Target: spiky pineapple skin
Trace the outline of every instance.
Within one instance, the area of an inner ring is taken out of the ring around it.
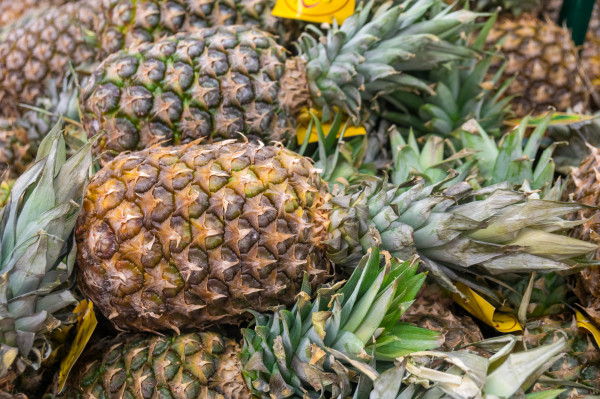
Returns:
[[[583,77],[583,72],[579,64],[575,46],[568,31],[549,21],[543,21],[532,14],[526,13],[517,17],[509,16],[500,17],[490,32],[486,41],[488,48],[492,49],[504,38],[504,42],[497,50],[506,58],[507,66],[503,73],[501,83],[516,75],[506,94],[519,96],[513,100],[513,110],[517,117],[523,117],[530,113],[536,114],[546,112],[552,107],[559,111],[571,109],[578,111],[584,110],[589,96]],[[496,73],[506,60],[498,58],[490,69],[490,73]]]
[[[600,101],[598,94],[600,86],[600,5],[596,1],[591,15],[587,32],[586,37],[581,54],[582,61],[590,80],[596,95],[592,97],[597,104],[595,105],[599,107],[598,101]]]
[[[32,12],[53,6],[57,6],[73,0],[24,0],[20,1],[6,0],[2,0],[0,3],[0,26],[4,27],[15,22],[20,18],[31,13]]]
[[[184,399],[199,398],[250,398],[250,394],[243,379],[238,355],[240,348],[236,342],[219,334],[210,332],[201,332],[167,337],[137,334],[122,335],[94,346],[82,360],[82,366],[69,380],[66,397],[70,399],[97,398],[128,398],[175,397]]]
[[[107,58],[95,72],[84,89],[80,100],[84,124],[89,136],[105,130],[109,133],[100,139],[96,148],[97,154],[105,153],[108,158],[124,151],[141,150],[159,142],[165,145],[178,145],[203,137],[213,140],[232,138],[239,138],[239,133],[268,142],[285,138],[292,130],[293,120],[282,98],[285,93],[281,80],[286,70],[285,50],[268,34],[255,28],[242,26],[201,29],[193,34],[180,34],[154,44],[147,44],[118,52]]]
[[[596,207],[600,205],[600,192],[597,187],[600,182],[600,148],[589,146],[591,152],[581,163],[578,167],[571,170],[570,178],[563,193],[565,199],[569,199]],[[579,300],[595,323],[600,325],[600,267],[592,266],[581,271],[577,276],[574,290]],[[586,222],[572,229],[571,236],[588,241],[597,241],[600,230],[600,216],[592,209],[580,211],[576,214],[569,215],[571,220],[586,220]],[[600,259],[600,251],[596,251],[596,259]]]
[[[96,174],[88,188],[76,230],[80,288],[118,328],[151,331],[200,327],[218,322],[237,323],[244,319],[246,307],[262,312],[272,305],[291,304],[300,290],[305,272],[313,287],[327,278],[329,267],[320,244],[326,236],[322,206],[327,198],[327,189],[309,160],[283,148],[227,141],[210,145],[193,145],[166,148],[158,146],[135,154],[119,156]]]
[[[4,34],[0,43],[0,104],[2,108],[1,114],[5,117],[19,117],[25,110],[17,105],[20,103],[35,104],[36,99],[47,92],[46,86],[52,80],[60,81],[67,71],[69,61],[77,68],[93,61],[97,52],[95,46],[85,40],[85,31],[91,26],[77,22],[83,20],[96,21],[98,18],[90,7],[80,7],[78,3],[69,3],[59,7],[49,8],[36,17],[18,23]]]
[[[271,0],[220,0],[216,1],[200,0],[82,0],[55,7],[48,8],[35,17],[27,18],[0,36],[0,97],[3,116],[16,116],[20,111],[16,104],[23,103],[32,104],[37,96],[42,92],[45,82],[52,78],[60,78],[66,73],[69,61],[83,77],[92,70],[91,68],[112,53],[147,42],[153,42],[175,33],[190,31],[203,27],[239,24],[257,25],[269,32],[282,37],[296,37],[296,25],[292,20],[284,21],[271,15]]]

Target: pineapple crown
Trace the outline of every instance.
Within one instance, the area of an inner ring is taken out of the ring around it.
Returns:
[[[540,190],[544,193],[549,193],[554,187],[554,178],[555,166],[552,156],[555,149],[562,142],[554,142],[544,150],[539,158],[536,157],[543,139],[553,116],[549,113],[535,127],[527,139],[525,137],[529,125],[530,117],[524,118],[515,129],[505,134],[498,144],[494,140],[477,121],[471,120],[462,126],[459,132],[462,147],[474,149],[480,184],[484,186],[497,184],[506,181],[513,185],[520,185],[526,182],[526,186],[534,190]]]
[[[500,134],[502,123],[510,112],[510,102],[513,96],[503,96],[514,77],[499,85],[505,66],[501,67],[492,77],[488,72],[494,58],[491,54],[483,58],[469,58],[450,61],[424,74],[423,80],[430,83],[434,91],[415,91],[398,90],[382,96],[386,103],[383,107],[382,116],[403,129],[413,128],[418,136],[430,133],[442,136],[450,136],[463,124],[471,119],[476,119],[487,131],[496,136]],[[468,47],[479,52],[483,51],[485,41],[497,18],[496,13],[488,20]],[[467,40],[463,39],[459,42],[467,47]]]
[[[66,146],[58,122],[42,142],[39,148],[36,162],[14,182],[8,201],[0,213],[0,274],[2,282],[0,286],[0,310],[3,315],[0,327],[0,378],[6,375],[13,364],[20,373],[29,365],[37,368],[50,354],[52,349],[44,334],[57,328],[66,322],[74,322],[71,317],[58,314],[78,302],[69,288],[74,263],[76,247],[72,245],[71,236],[81,204],[92,161],[90,142],[66,161]]]
[[[559,233],[584,221],[566,221],[561,216],[588,208],[582,204],[553,201],[531,198],[526,193],[513,190],[511,185],[507,182],[475,190],[465,181],[443,188],[444,181],[427,186],[421,178],[415,178],[399,186],[388,184],[386,180],[365,177],[360,182],[350,186],[344,192],[330,200],[330,218],[328,248],[328,258],[341,266],[353,266],[363,251],[377,244],[394,256],[405,258],[417,253],[426,267],[447,288],[459,294],[451,280],[460,280],[459,274],[477,265],[490,274],[539,271],[546,272],[564,270],[576,264],[590,263],[582,256],[590,254],[597,249],[597,245],[566,236]]]
[[[374,360],[389,361],[424,348],[434,348],[439,346],[440,334],[397,321],[412,303],[425,278],[425,274],[416,273],[417,265],[415,259],[403,262],[374,247],[362,258],[354,272],[346,283],[341,282],[319,289],[314,300],[310,301],[310,288],[307,282],[295,305],[291,310],[279,309],[273,315],[255,313],[256,326],[243,330],[244,342],[241,359],[244,377],[253,394],[263,398],[282,397],[322,397],[326,391],[330,397],[345,397],[352,394],[354,376],[361,374],[374,381],[379,373],[370,365]]]
[[[349,126],[349,121],[342,122],[343,113],[338,110],[326,134],[323,126],[326,121],[319,118],[315,113],[311,112],[305,136],[302,145],[296,151],[299,155],[306,156],[312,152],[310,158],[315,161],[315,166],[320,172],[321,178],[329,184],[330,192],[333,192],[335,186],[342,182],[346,182],[352,179],[357,175],[376,175],[378,169],[371,163],[363,163],[367,149],[368,143],[367,135],[354,137],[346,140],[346,133]],[[317,133],[317,144],[309,147],[309,137],[314,128]]]
[[[399,185],[416,176],[422,177],[428,185],[444,181],[446,185],[464,180],[472,169],[476,161],[472,156],[476,152],[468,147],[456,152],[451,141],[434,135],[429,136],[423,145],[419,145],[411,128],[406,141],[395,125],[391,125],[389,129],[389,133],[393,160],[391,175],[392,182]],[[448,180],[448,172],[452,168],[458,173],[455,178]],[[453,154],[448,157],[444,157],[447,149]]]
[[[420,145],[411,129],[406,140],[394,125],[389,129],[393,160],[391,174],[393,183],[399,185],[415,176],[422,177],[428,185],[444,182],[442,186],[446,187],[468,178],[473,187],[483,187],[507,182],[516,186],[520,185],[523,191],[540,191],[542,195],[556,197],[554,191],[560,192],[560,182],[554,183],[555,164],[551,156],[560,142],[555,142],[546,148],[534,164],[535,159],[552,116],[547,114],[537,125],[526,140],[525,137],[530,121],[529,117],[524,118],[515,129],[509,132],[497,143],[475,118],[470,120],[454,133],[454,140],[433,135],[423,138],[424,144]],[[456,177],[449,179],[447,173],[451,168],[457,172]],[[462,148],[458,152],[455,147]],[[446,153],[452,154],[446,157]]]
[[[307,29],[317,30],[317,39],[307,32],[301,35],[297,43],[300,58],[304,61],[310,94],[313,102],[324,111],[324,119],[329,119],[334,106],[342,109],[348,114],[356,118],[361,107],[362,97],[371,98],[392,90],[406,89],[431,90],[425,82],[405,72],[431,69],[447,61],[477,56],[476,52],[460,44],[453,43],[453,39],[475,27],[476,18],[483,15],[464,10],[455,11],[440,0],[409,0],[395,6],[389,1],[374,9],[374,1],[359,5],[355,14],[345,20],[341,26],[334,25],[325,35],[313,26]]]

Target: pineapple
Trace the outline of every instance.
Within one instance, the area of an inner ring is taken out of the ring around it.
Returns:
[[[405,259],[418,253],[433,274],[451,286],[450,278],[466,268],[480,267],[492,273],[565,270],[577,257],[596,250],[597,245],[556,234],[566,225],[560,216],[581,209],[582,205],[527,198],[527,193],[513,191],[508,184],[500,184],[476,191],[467,183],[457,183],[445,189],[416,178],[396,187],[376,177],[361,177],[332,197],[310,160],[282,147],[229,140],[205,145],[191,144],[175,147],[155,146],[143,151],[120,155],[96,174],[89,185],[76,231],[80,289],[118,328],[155,331],[199,327],[218,322],[239,323],[248,307],[260,312],[276,304],[291,304],[306,272],[313,287],[327,279],[331,271],[325,256],[343,269],[352,270],[367,249],[379,244],[395,256]]]
[[[600,158],[600,148],[589,146],[591,152],[578,167],[571,170],[570,178],[564,192],[564,196],[576,201],[595,207],[600,204],[598,185],[600,181],[598,173]],[[580,272],[575,287],[575,292],[586,311],[596,324],[600,326],[600,266],[593,266]],[[585,221],[581,225],[574,228],[571,232],[571,236],[586,240],[597,242],[599,223],[598,215],[591,211],[582,209],[575,214],[570,215],[572,219]],[[600,252],[596,251],[596,259],[600,259]]]
[[[540,113],[548,111],[552,107],[559,111],[573,110],[577,112],[585,111],[588,100],[588,93],[583,72],[578,59],[577,51],[568,30],[548,20],[544,21],[531,14],[523,14],[519,16],[500,16],[487,38],[487,44],[490,49],[496,47],[506,58],[507,65],[503,72],[503,81],[516,75],[506,94],[519,96],[512,101],[513,110],[519,118],[531,113]],[[492,74],[502,67],[502,61],[498,60],[491,67]]]
[[[0,3],[0,27],[4,27],[9,26],[25,15],[30,15],[32,11],[42,10],[52,6],[57,6],[73,0],[22,0],[18,1],[10,0],[2,0]]]
[[[359,377],[377,378],[377,371],[369,365],[376,358],[380,364],[391,364],[395,358],[419,350],[436,348],[439,344],[439,334],[397,321],[411,303],[426,275],[416,273],[417,262],[402,262],[386,253],[381,253],[376,246],[361,261],[347,283],[319,289],[315,300],[311,301],[307,284],[291,310],[280,308],[273,313],[255,314],[255,327],[242,330],[243,340],[239,343],[231,336],[205,331],[173,336],[123,335],[89,349],[76,373],[70,380],[65,396],[70,399],[79,398],[121,397],[133,399],[155,397],[277,398],[292,397],[316,398],[321,397],[348,397],[353,394]]]
[[[13,183],[2,184],[0,188],[3,192],[8,189],[10,194],[0,213],[0,269],[2,273],[0,304],[2,319],[0,326],[0,380],[2,384],[14,385],[16,377],[26,373],[25,383],[31,384],[40,378],[54,350],[49,334],[75,321],[77,316],[71,313],[78,301],[72,291],[74,262],[76,248],[70,239],[80,208],[92,161],[90,144],[65,161],[65,144],[57,125],[41,144],[36,163]]]
[[[598,93],[600,85],[600,5],[596,1],[589,23],[588,29],[582,51],[581,56],[582,61],[590,79],[594,89],[593,99],[596,103],[596,106],[600,106],[600,93]]]
[[[86,130],[90,136],[102,131],[109,132],[98,142],[97,153],[107,155],[106,160],[123,151],[141,150],[159,142],[169,146],[186,143],[201,137],[208,137],[212,140],[238,138],[240,133],[266,142],[283,141],[293,134],[299,112],[312,106],[321,109],[326,120],[338,109],[359,120],[363,99],[369,99],[384,91],[415,88],[429,90],[425,83],[402,71],[429,69],[444,61],[475,55],[473,51],[459,44],[454,44],[437,37],[471,29],[478,14],[465,11],[450,12],[449,6],[427,20],[423,17],[441,1],[418,0],[391,7],[387,3],[372,11],[373,2],[360,9],[340,27],[334,27],[324,36],[315,38],[305,33],[299,41],[299,56],[289,57],[271,36],[256,28],[245,26],[221,27],[172,36],[160,42],[133,47],[111,55],[96,70],[84,88],[80,100]]]
[[[112,52],[146,42],[152,42],[181,31],[189,31],[200,27],[242,24],[257,25],[268,32],[288,38],[296,36],[297,24],[289,20],[279,20],[271,15],[272,0],[157,0],[119,0],[113,1],[81,0],[47,8],[33,16],[20,20],[0,35],[0,103],[2,107],[1,117],[18,116],[21,110],[16,105],[20,103],[33,104],[36,98],[44,93],[45,83],[52,78],[61,81],[70,61],[82,76]]]

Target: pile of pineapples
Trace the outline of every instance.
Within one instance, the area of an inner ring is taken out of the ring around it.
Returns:
[[[355,13],[341,23],[317,24],[272,16],[274,0],[0,0],[0,398],[187,398],[371,398],[575,398],[600,395],[600,153],[600,124],[593,118],[600,105],[600,3],[595,5],[584,46],[576,47],[567,28],[558,24],[562,0],[374,0],[357,2]]]

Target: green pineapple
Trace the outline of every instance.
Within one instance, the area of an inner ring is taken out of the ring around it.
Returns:
[[[251,396],[260,398],[289,397],[301,398],[348,397],[354,393],[359,376],[374,379],[379,373],[369,364],[376,359],[383,364],[390,364],[395,358],[415,351],[435,348],[439,343],[439,334],[397,321],[410,305],[426,276],[416,272],[417,264],[414,260],[403,262],[374,247],[361,261],[348,281],[319,289],[311,302],[309,285],[305,284],[293,308],[288,311],[282,307],[273,313],[255,314],[255,326],[242,330],[243,339],[241,344],[222,334],[204,331],[172,336],[124,335],[104,342],[89,350],[78,371],[69,381],[66,398],[111,397],[143,398],[152,397],[172,397],[191,398],[204,397],[247,398]]]
[[[410,89],[429,90],[427,84],[412,75],[412,71],[432,68],[446,61],[475,56],[474,51],[449,40],[461,32],[472,30],[479,15],[465,10],[453,11],[447,6],[434,15],[427,14],[442,6],[440,0],[415,0],[392,7],[388,2],[376,8],[370,3],[362,6],[339,27],[335,26],[316,38],[306,33],[298,41],[298,56],[289,57],[271,36],[256,28],[236,26],[197,30],[193,33],[172,36],[154,44],[130,48],[109,56],[95,72],[84,87],[80,102],[86,131],[92,135],[102,131],[108,132],[98,143],[95,153],[107,155],[107,159],[124,151],[141,150],[157,143],[176,146],[205,136],[212,140],[239,138],[239,134],[266,142],[287,140],[294,134],[297,116],[303,109],[313,107],[323,110],[324,119],[329,120],[337,110],[341,110],[358,121],[369,102],[363,102],[389,90]]]

